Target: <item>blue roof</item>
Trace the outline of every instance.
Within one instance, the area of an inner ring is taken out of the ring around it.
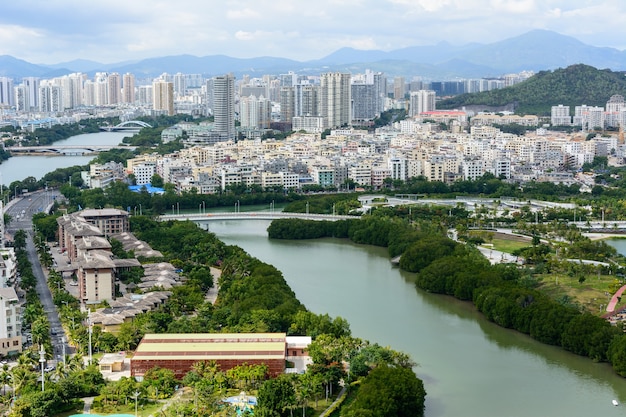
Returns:
[[[143,185],[130,185],[128,188],[133,192],[138,192],[136,193],[142,192],[144,188],[148,193],[153,194],[162,194],[166,191],[163,188],[155,187],[149,184],[145,184]]]

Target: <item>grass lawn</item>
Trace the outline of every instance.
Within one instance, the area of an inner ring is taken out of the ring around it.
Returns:
[[[492,243],[495,250],[511,254],[516,250],[520,249],[525,247],[532,246],[531,242],[522,242],[520,241],[501,238],[494,238],[490,243]]]
[[[606,307],[613,293],[611,287],[615,279],[615,275],[588,275],[583,283],[579,283],[577,277],[572,277],[562,274],[550,274],[546,275],[538,276],[540,283],[540,290],[544,292],[553,298],[558,299],[566,295],[583,306],[587,311],[598,315],[606,313]],[[626,300],[621,300],[616,307],[616,310],[626,306]]]

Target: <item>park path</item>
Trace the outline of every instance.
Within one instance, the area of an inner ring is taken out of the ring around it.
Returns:
[[[607,306],[606,311],[610,313],[614,312],[616,306],[619,301],[619,300],[623,293],[626,289],[626,285],[620,288],[612,297],[610,301]]]
[[[210,272],[214,279],[214,285],[208,291],[206,295],[206,300],[214,304],[215,304],[218,295],[219,289],[219,280],[221,276],[221,270],[214,267],[210,267]]]
[[[344,386],[339,393],[337,397],[329,407],[320,414],[320,417],[325,417],[331,413],[335,408],[335,404],[341,402],[346,394],[347,390],[348,389]]]

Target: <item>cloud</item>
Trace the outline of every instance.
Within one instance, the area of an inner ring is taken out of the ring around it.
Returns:
[[[249,8],[245,8],[247,9],[239,10],[229,10],[226,14],[229,19],[253,19],[262,18],[261,14]]]
[[[535,11],[537,7],[535,0],[492,0],[492,6],[495,10],[499,11],[503,11],[507,13],[518,14],[527,14]]]
[[[0,52],[35,62],[52,63],[80,58],[108,63],[166,55],[189,54],[197,55],[220,54],[241,57],[269,55],[302,60],[317,59],[345,46],[361,49],[390,49],[448,41],[454,44],[494,42],[538,28],[553,30],[598,46],[623,47],[626,42],[626,1],[608,0],[318,0],[310,4],[289,0],[168,0],[110,0],[106,2],[78,2],[74,0],[21,0],[4,2],[0,8]]]

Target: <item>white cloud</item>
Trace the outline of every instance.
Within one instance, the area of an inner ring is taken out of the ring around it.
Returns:
[[[448,41],[455,44],[494,42],[538,28],[553,30],[598,46],[624,47],[626,43],[626,1],[616,0],[321,0],[307,3],[291,0],[154,0],[110,0],[106,2],[83,2],[78,5],[75,0],[21,0],[13,2],[4,2],[0,8],[0,52],[31,61],[50,63],[79,58],[91,59],[107,63],[165,55],[184,54],[202,55],[223,54],[240,57],[270,55],[303,60],[319,58],[345,45],[360,49],[390,49]]]
[[[535,11],[537,7],[535,1],[536,0],[492,0],[492,7],[496,10],[514,14],[525,14],[530,13]]]
[[[260,13],[249,8],[246,8],[242,10],[229,10],[227,13],[227,17],[230,19],[253,19],[260,18],[262,17]]]

